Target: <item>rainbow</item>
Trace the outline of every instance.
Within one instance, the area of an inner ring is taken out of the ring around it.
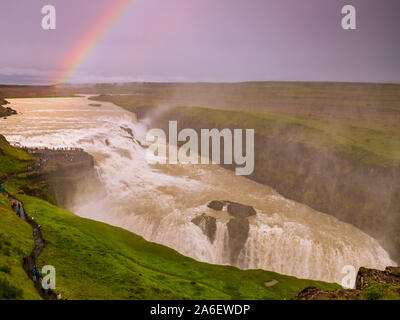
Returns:
[[[86,59],[104,37],[108,31],[120,18],[136,0],[109,0],[109,2],[102,10],[96,18],[94,23],[90,25],[86,32],[83,35],[62,59],[60,70],[54,77],[54,83],[66,83],[74,74],[84,62]]]

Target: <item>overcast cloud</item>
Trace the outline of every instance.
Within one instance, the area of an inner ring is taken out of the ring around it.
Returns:
[[[75,82],[175,81],[228,81],[273,80],[400,82],[400,45],[399,41],[400,21],[400,0],[394,0],[224,0],[138,0],[110,30],[91,53],[70,81]],[[0,83],[49,83],[51,75],[63,64],[62,57],[73,47],[84,31],[92,24],[106,3],[112,0],[0,0]],[[52,3],[57,9],[57,30],[46,31],[41,28],[41,7]],[[357,30],[346,31],[341,28],[341,8],[346,4],[353,4],[357,10]]]

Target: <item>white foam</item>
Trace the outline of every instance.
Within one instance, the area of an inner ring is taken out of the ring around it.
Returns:
[[[0,122],[0,131],[12,142],[28,146],[69,147],[83,148],[94,156],[101,180],[107,188],[108,196],[98,199],[96,194],[83,198],[77,197],[77,204],[71,209],[79,215],[119,226],[143,236],[148,240],[167,245],[186,255],[202,261],[219,264],[229,264],[227,223],[230,216],[225,212],[212,212],[205,205],[208,201],[218,199],[231,200],[254,206],[258,211],[258,216],[249,218],[250,224],[249,238],[239,256],[237,266],[243,268],[260,268],[303,278],[340,282],[343,276],[340,272],[345,264],[353,265],[356,269],[361,266],[383,269],[386,265],[395,265],[378,242],[361,231],[328,215],[317,212],[303,205],[286,199],[267,186],[261,185],[214,165],[159,165],[150,166],[145,160],[145,150],[136,143],[122,127],[131,129],[135,137],[143,142],[147,128],[146,123],[136,123],[134,115],[108,103],[103,103],[101,108],[90,107],[86,98],[61,99],[29,99],[13,100],[11,107],[23,113]],[[217,220],[216,238],[213,244],[191,220],[204,212],[214,216]]]

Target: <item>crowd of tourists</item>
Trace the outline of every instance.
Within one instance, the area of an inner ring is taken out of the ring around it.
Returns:
[[[27,274],[32,279],[35,284],[36,288],[40,291],[41,296],[49,300],[62,300],[61,293],[56,294],[53,290],[49,289],[44,289],[42,285],[42,281],[43,279],[40,268],[37,267],[35,259],[35,253],[33,252],[31,256],[27,256],[23,257],[23,267]],[[29,216],[24,210],[22,202],[18,201],[11,195],[7,192],[3,182],[7,181],[11,177],[5,173],[0,182],[0,192],[5,196],[6,196],[11,203],[11,207],[18,217],[24,220],[29,223],[32,227],[34,231],[34,236],[38,237],[38,239],[42,241],[44,248],[45,244],[45,240],[41,234],[41,225],[37,224],[34,220],[34,216]],[[40,158],[38,162],[34,166],[29,166],[23,170],[14,173],[10,176],[15,176],[20,173],[32,172],[33,171],[45,167],[50,159],[49,157],[44,159]],[[37,245],[35,242],[35,246]]]

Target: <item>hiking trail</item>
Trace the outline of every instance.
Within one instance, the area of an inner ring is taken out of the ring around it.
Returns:
[[[40,159],[35,165],[29,166],[24,170],[10,174],[7,174],[0,179],[1,193],[8,198],[12,209],[18,217],[29,224],[33,228],[34,248],[28,257],[23,257],[23,262],[22,266],[25,272],[34,283],[34,285],[37,291],[42,298],[48,300],[59,300],[56,293],[51,289],[44,289],[42,283],[43,278],[41,274],[37,274],[34,270],[37,266],[37,262],[40,254],[45,246],[45,240],[42,235],[41,230],[41,226],[37,224],[33,217],[28,215],[25,209],[23,202],[13,195],[8,192],[3,185],[7,181],[9,181],[13,178],[22,173],[29,173],[34,171],[38,171],[45,167],[50,159],[48,156],[46,160]],[[62,157],[66,150],[57,150],[58,156]],[[35,155],[35,151],[38,152],[38,149],[34,149],[32,153]],[[29,149],[23,148],[26,152]]]

